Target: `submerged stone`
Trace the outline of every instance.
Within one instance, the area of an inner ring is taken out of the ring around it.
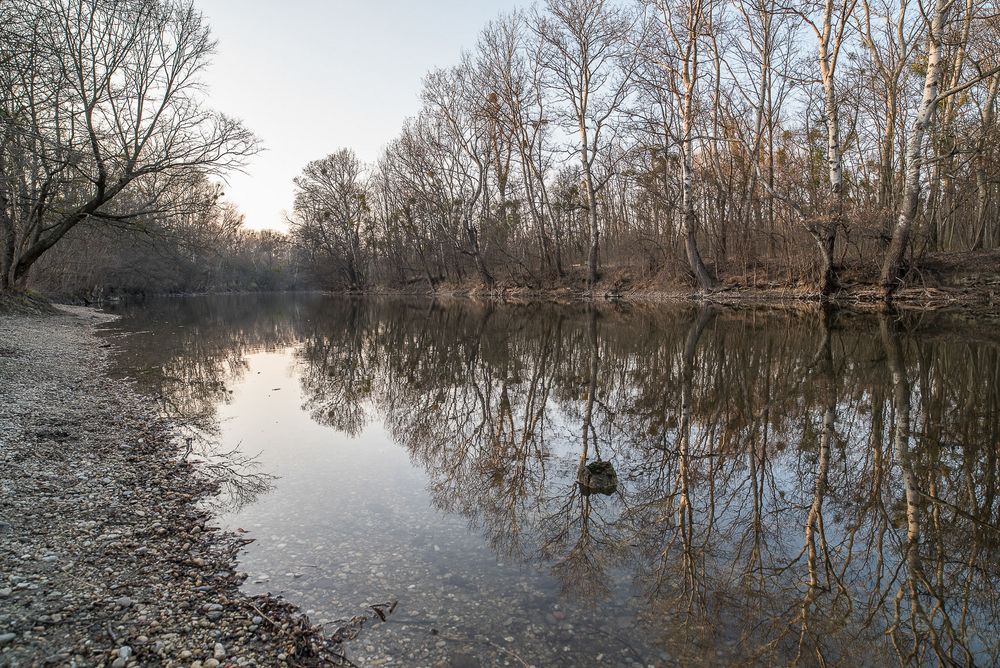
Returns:
[[[578,471],[578,482],[584,494],[596,493],[608,495],[612,494],[616,491],[618,483],[617,474],[611,462],[603,461],[595,461],[585,466],[581,466]]]

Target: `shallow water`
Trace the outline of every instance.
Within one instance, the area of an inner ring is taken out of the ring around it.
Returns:
[[[279,593],[325,623],[363,613],[370,604],[399,600],[388,623],[370,623],[347,652],[358,665],[477,666],[800,664],[805,665],[994,664],[1000,661],[1000,531],[1000,338],[994,323],[941,315],[895,317],[764,310],[731,311],[652,306],[518,305],[272,295],[173,299],[119,308],[117,366],[158,397],[197,450],[211,449],[228,481],[221,523],[255,538],[240,559],[248,591]],[[580,463],[612,462],[619,481],[613,494],[588,493],[576,482]]]

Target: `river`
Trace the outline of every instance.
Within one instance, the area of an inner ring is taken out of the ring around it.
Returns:
[[[221,485],[219,524],[253,539],[240,558],[248,592],[280,594],[331,628],[375,604],[399,601],[387,622],[370,621],[345,652],[359,666],[649,666],[744,664],[861,665],[960,663],[990,665],[1000,661],[1000,339],[994,322],[947,314],[867,315],[809,307],[733,309],[654,305],[523,304],[303,295],[261,295],[163,299],[117,307],[122,317],[110,327],[116,370],[156,397],[195,456],[208,462]],[[588,473],[587,465],[608,461],[615,476]]]

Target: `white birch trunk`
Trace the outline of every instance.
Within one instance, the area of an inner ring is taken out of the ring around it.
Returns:
[[[697,23],[700,19],[700,15],[694,16],[695,11],[700,12],[700,8],[693,3],[690,8],[692,15],[689,19],[689,23],[683,68],[683,107],[681,147],[682,155],[682,212],[685,231],[685,249],[689,265],[703,291],[711,291],[715,286],[715,281],[705,266],[697,246],[697,218],[694,205],[693,180],[693,154],[694,96],[698,73]]]
[[[937,103],[941,72],[940,56],[943,33],[954,0],[936,0],[929,30],[927,45],[928,49],[925,79],[922,97],[913,125],[908,133],[906,155],[906,169],[902,199],[896,223],[883,265],[880,280],[880,286],[883,297],[888,300],[899,286],[904,255],[908,246],[920,199],[920,184],[922,164],[922,149],[925,136],[933,121],[935,107]]]

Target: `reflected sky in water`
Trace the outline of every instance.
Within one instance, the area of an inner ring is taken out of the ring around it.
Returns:
[[[399,599],[389,623],[370,626],[347,652],[359,665],[788,665],[995,664],[998,660],[1000,358],[995,323],[947,315],[869,316],[801,308],[789,312],[656,306],[527,305],[276,295],[176,299],[120,307],[117,366],[152,394],[195,442],[256,457],[259,473],[277,476],[268,489],[231,485],[221,520],[256,539],[241,557],[249,591],[280,593],[326,623],[361,613],[367,605]],[[614,494],[590,494],[577,483],[581,465],[610,461],[619,479]]]

